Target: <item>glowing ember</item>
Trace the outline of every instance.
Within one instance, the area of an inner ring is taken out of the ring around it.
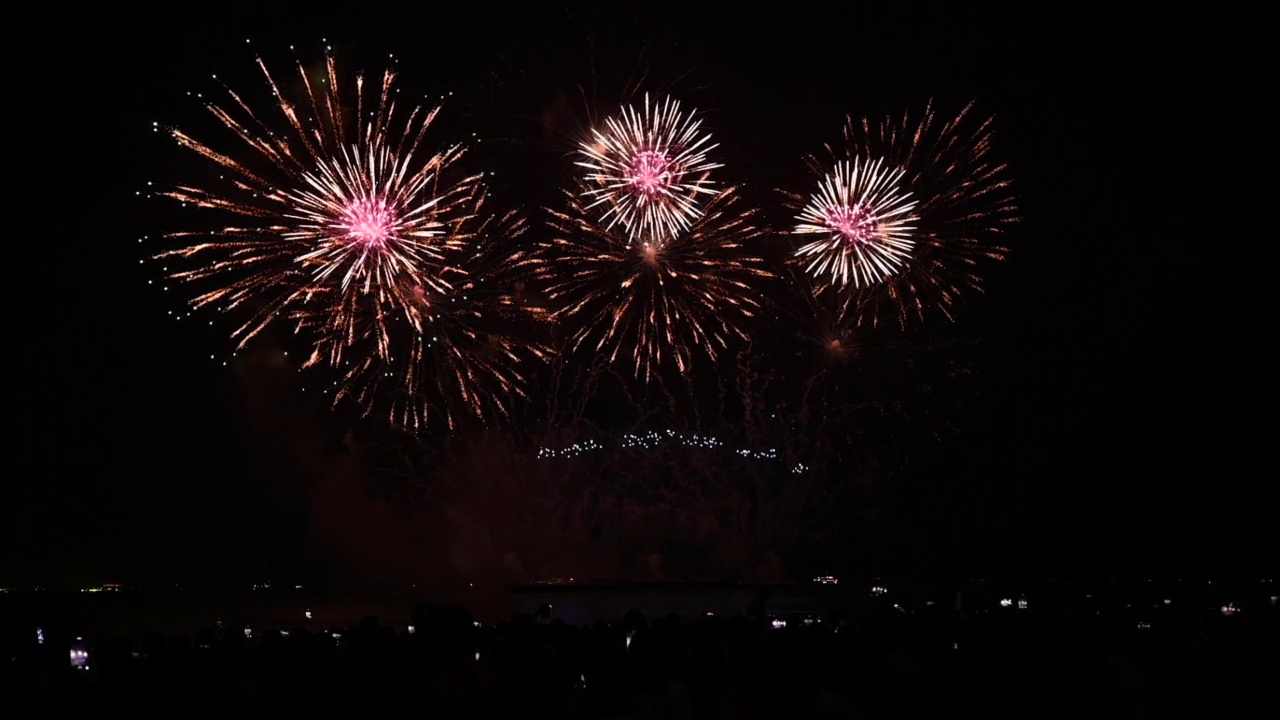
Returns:
[[[658,263],[659,255],[659,249],[655,244],[648,243],[643,246],[641,253],[646,263],[651,265],[655,265]]]

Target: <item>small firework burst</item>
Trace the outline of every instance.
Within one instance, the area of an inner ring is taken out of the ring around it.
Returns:
[[[277,318],[300,319],[356,341],[358,331],[372,333],[378,353],[387,355],[391,324],[413,313],[413,298],[404,289],[422,287],[434,294],[451,293],[452,264],[463,246],[454,227],[471,216],[480,190],[478,176],[457,176],[453,167],[464,151],[458,146],[427,150],[423,140],[438,110],[397,105],[393,71],[385,71],[376,91],[368,92],[362,74],[351,78],[340,74],[330,56],[318,89],[299,61],[296,98],[285,93],[262,60],[258,61],[275,103],[258,110],[229,88],[227,105],[207,104],[208,111],[236,137],[232,149],[218,150],[177,129],[170,131],[177,142],[215,164],[226,180],[212,187],[181,186],[162,195],[222,214],[229,223],[208,231],[170,233],[183,246],[163,252],[159,257],[191,261],[196,267],[176,271],[174,278],[207,286],[192,301],[193,306],[247,311],[248,319],[232,333],[241,347]]]
[[[377,322],[376,313],[350,312],[357,324],[351,327],[330,325],[320,316],[320,338],[307,366],[336,365],[341,373],[334,383],[334,403],[352,399],[366,414],[381,413],[392,425],[416,433],[441,424],[454,431],[468,417],[486,423],[506,418],[518,400],[527,397],[530,366],[547,358],[548,351],[531,328],[545,319],[539,309],[521,304],[515,295],[519,285],[516,262],[526,223],[513,214],[489,216],[479,207],[455,238],[467,248],[444,284],[418,282],[395,289],[398,296],[405,299],[405,322],[394,325],[383,339],[382,329],[362,326]]]
[[[719,194],[709,179],[709,171],[721,166],[708,160],[708,153],[716,147],[693,112],[682,113],[679,102],[671,98],[652,103],[646,94],[642,109],[624,105],[619,115],[606,120],[603,130],[594,129],[590,139],[581,144],[579,151],[584,158],[577,163],[587,171],[583,194],[589,208],[605,207],[601,217],[608,230],[620,224],[632,237],[659,243],[689,229],[702,212],[703,202]]]
[[[812,198],[791,196],[802,220],[797,232],[825,232],[827,244],[811,243],[796,251],[813,272],[826,271],[826,280],[818,290],[837,289],[857,308],[858,322],[876,324],[887,321],[902,325],[937,312],[950,319],[965,292],[981,290],[986,263],[1004,259],[1007,253],[1000,241],[1006,227],[1017,220],[1016,204],[1006,166],[992,158],[992,118],[975,119],[972,103],[951,119],[940,120],[930,104],[919,114],[906,113],[877,122],[848,120],[843,147],[830,149],[837,171],[831,174],[832,160],[811,160],[815,173],[824,178],[820,193]],[[845,272],[831,272],[844,265]]]
[[[832,283],[865,287],[878,282],[898,271],[911,257],[914,201],[897,187],[904,171],[884,167],[881,160],[869,162],[856,158],[852,161],[837,162],[833,171],[822,180],[818,191],[797,218],[796,234],[819,234],[824,237],[797,248],[796,256],[810,260],[806,270],[820,276],[830,276]]]
[[[552,211],[552,236],[525,262],[554,305],[553,317],[566,326],[570,351],[587,350],[600,354],[611,363],[625,361],[639,378],[650,380],[665,363],[685,373],[697,353],[715,359],[734,337],[745,338],[744,323],[761,309],[758,282],[772,276],[752,245],[763,233],[752,224],[752,213],[739,209],[737,193],[731,187],[720,192],[691,226],[660,243],[640,241],[598,224],[578,195],[570,192],[567,212]]]

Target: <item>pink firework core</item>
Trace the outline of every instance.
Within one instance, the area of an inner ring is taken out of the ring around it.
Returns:
[[[365,200],[357,200],[349,203],[342,209],[338,223],[339,228],[353,241],[372,246],[381,246],[393,236],[396,223],[395,215],[381,201]]]
[[[657,150],[645,150],[636,153],[633,157],[627,171],[627,179],[630,185],[644,195],[655,195],[671,184],[672,180],[671,166],[672,162],[666,154]]]
[[[840,206],[827,209],[824,213],[824,221],[827,227],[831,232],[850,244],[868,244],[874,242],[878,239],[880,224],[874,213],[869,209],[859,205],[851,206]]]

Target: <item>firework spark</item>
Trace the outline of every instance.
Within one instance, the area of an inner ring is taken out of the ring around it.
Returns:
[[[721,190],[689,228],[660,243],[635,241],[595,222],[579,195],[570,192],[568,212],[552,212],[552,236],[525,264],[546,289],[548,299],[555,305],[554,318],[567,324],[570,350],[590,349],[613,363],[625,358],[637,376],[649,381],[662,365],[672,363],[683,374],[698,352],[715,359],[733,337],[744,338],[743,324],[760,310],[757,282],[771,275],[751,246],[763,233],[751,224],[752,213],[740,210],[735,189]]]
[[[848,300],[858,308],[859,322],[875,324],[888,320],[901,325],[937,312],[950,319],[965,292],[981,290],[985,263],[1005,258],[1007,251],[999,242],[1005,227],[1017,220],[1016,205],[1006,166],[992,159],[992,118],[975,119],[972,102],[953,118],[941,120],[929,104],[922,113],[888,117],[879,123],[848,121],[843,147],[830,150],[838,170],[830,177],[831,160],[812,160],[814,171],[826,180],[816,198],[793,198],[794,206],[802,211],[800,232],[823,231],[825,244],[811,243],[796,251],[814,272],[827,271],[825,287],[848,290]]]
[[[518,278],[515,261],[526,223],[515,215],[489,216],[481,208],[456,236],[468,249],[443,285],[419,282],[395,289],[397,296],[405,298],[405,322],[394,325],[383,342],[380,328],[322,326],[320,339],[306,366],[329,364],[342,367],[335,384],[334,403],[352,399],[365,413],[383,412],[392,425],[417,433],[442,422],[452,431],[467,417],[489,422],[509,416],[516,401],[527,397],[528,369],[533,363],[547,359],[548,351],[529,330],[545,318],[539,308],[526,306],[517,300]],[[352,312],[365,325],[378,322],[376,313]],[[368,346],[374,343],[387,347],[387,353]],[[357,340],[353,345],[349,329]]]
[[[601,219],[609,230],[620,224],[634,238],[657,244],[688,230],[702,212],[703,200],[716,196],[718,192],[709,181],[709,171],[722,166],[708,160],[708,153],[716,147],[693,112],[682,114],[679,102],[670,98],[651,104],[647,94],[642,109],[625,105],[619,115],[606,120],[603,130],[593,130],[591,139],[581,144],[579,152],[584,158],[576,163],[587,170],[584,194],[589,208],[606,207]]]
[[[450,277],[460,275],[452,265],[464,245],[455,227],[472,216],[480,190],[478,176],[448,179],[463,151],[459,145],[431,151],[423,142],[438,110],[418,106],[404,113],[398,104],[393,71],[385,71],[376,91],[366,91],[364,76],[343,77],[329,56],[323,77],[316,84],[299,61],[296,96],[288,96],[260,58],[258,63],[274,99],[271,105],[258,110],[229,88],[227,104],[208,103],[207,109],[236,138],[235,149],[220,151],[177,129],[170,132],[178,143],[212,162],[227,180],[216,187],[181,186],[163,196],[233,217],[232,223],[212,231],[171,233],[183,245],[158,257],[196,262],[196,267],[175,272],[175,279],[212,285],[193,299],[193,306],[248,311],[249,318],[232,333],[241,347],[277,318],[301,319],[354,343],[359,333],[371,333],[380,356],[390,353],[391,324],[413,316],[415,299],[404,290],[421,288],[435,295],[454,292]]]
[[[795,251],[798,257],[811,259],[806,270],[818,275],[830,275],[833,283],[851,283],[856,287],[869,286],[895,273],[909,259],[914,242],[911,237],[913,217],[909,214],[915,205],[909,194],[898,191],[897,184],[903,174],[903,170],[885,168],[881,160],[867,163],[856,157],[852,162],[838,162],[833,172],[821,182],[818,192],[799,215],[795,234],[822,234],[822,238],[802,246]]]

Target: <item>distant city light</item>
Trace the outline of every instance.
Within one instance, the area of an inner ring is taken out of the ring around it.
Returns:
[[[880,586],[873,586],[870,591],[873,596],[880,596],[885,595],[888,591],[886,587]]]
[[[1221,614],[1225,616],[1232,616],[1240,612],[1240,609],[1233,603],[1229,602],[1221,607],[1220,610]]]
[[[781,619],[774,619],[771,624],[773,629],[784,629],[787,625],[786,621]]]
[[[833,576],[820,576],[816,578],[814,582],[820,584],[838,584],[838,579]]]
[[[999,601],[1000,606],[1005,608],[1009,607],[1013,605],[1013,600],[1008,598],[1004,598]]]
[[[1028,607],[1028,602],[1025,597],[1021,597],[1017,602],[1017,606],[1019,610],[1026,610]]]
[[[42,628],[36,628],[36,635],[37,643],[43,645],[45,641],[44,633]]]
[[[75,668],[81,670],[89,670],[88,659],[88,649],[84,644],[82,637],[76,637],[74,642],[70,650],[70,664]]]

